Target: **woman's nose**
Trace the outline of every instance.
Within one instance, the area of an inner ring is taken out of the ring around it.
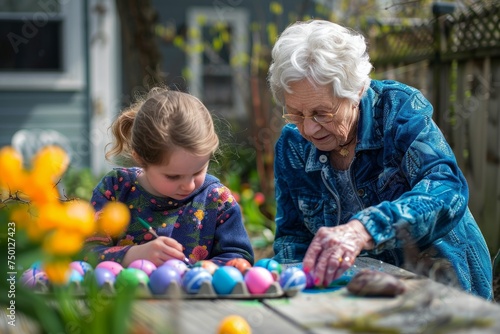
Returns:
[[[303,122],[303,130],[305,135],[311,136],[317,132],[320,125],[312,118],[305,118]]]

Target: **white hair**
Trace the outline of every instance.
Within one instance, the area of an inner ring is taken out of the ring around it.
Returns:
[[[268,79],[271,91],[275,99],[279,104],[284,105],[284,92],[292,93],[289,84],[307,78],[310,82],[318,86],[331,85],[335,97],[348,99],[353,103],[359,102],[361,91],[365,91],[370,83],[369,75],[373,67],[370,61],[365,40],[360,33],[328,21],[318,20],[311,20],[304,22],[296,22],[285,29],[275,44],[272,51],[272,60],[269,70]]]

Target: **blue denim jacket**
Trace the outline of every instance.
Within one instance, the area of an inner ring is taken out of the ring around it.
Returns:
[[[398,226],[406,226],[412,238],[421,251],[433,249],[435,257],[448,259],[455,269],[459,282],[464,290],[492,300],[492,273],[490,255],[483,236],[468,208],[468,185],[458,166],[452,150],[432,118],[433,109],[431,105],[418,90],[395,81],[373,81],[360,103],[360,116],[355,157],[350,168],[350,176],[360,205],[363,209],[351,217],[361,221],[374,240],[375,249],[367,255],[401,267],[404,263],[403,241],[395,236]],[[323,226],[334,226],[348,222],[340,220],[342,209],[338,191],[334,180],[328,152],[318,150],[301,136],[295,125],[285,125],[275,148],[275,190],[277,203],[276,232],[274,247],[275,255],[274,259],[285,264],[301,262],[309,245],[318,229]]]

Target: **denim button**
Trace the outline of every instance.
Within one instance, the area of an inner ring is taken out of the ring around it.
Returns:
[[[319,157],[319,161],[322,163],[326,163],[328,159],[326,155],[322,155]]]
[[[364,189],[358,189],[357,193],[359,197],[360,195],[360,197],[364,196],[365,192]]]

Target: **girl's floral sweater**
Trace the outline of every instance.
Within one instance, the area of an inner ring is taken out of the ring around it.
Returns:
[[[156,230],[158,235],[168,236],[173,238],[183,245],[184,253],[191,263],[206,259],[210,259],[221,266],[233,258],[244,258],[253,264],[253,252],[248,235],[243,224],[240,207],[229,190],[214,176],[207,174],[204,184],[187,198],[181,201],[170,198],[157,197],[147,192],[138,182],[137,178],[143,169],[135,168],[118,168],[114,169],[104,176],[93,192],[91,202],[98,213],[108,201],[118,201],[127,204],[131,213],[131,220],[125,233],[118,238],[114,238],[104,235],[94,235],[86,240],[84,248],[86,261],[92,255],[97,256],[97,262],[110,260],[120,263],[126,253],[132,246],[145,243],[151,240],[155,237],[143,227],[138,220],[138,216],[146,221]]]

